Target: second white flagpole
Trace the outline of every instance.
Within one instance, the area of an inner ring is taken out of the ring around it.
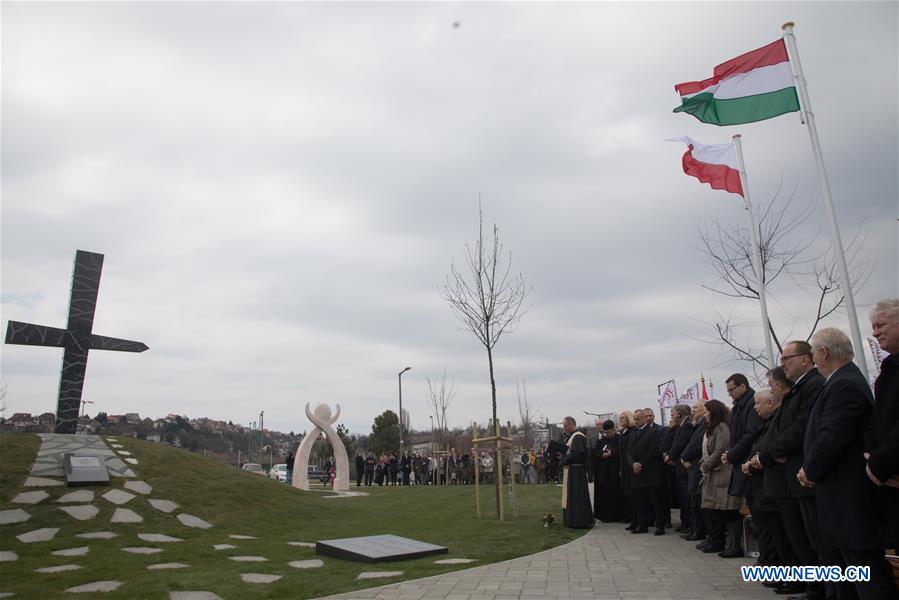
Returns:
[[[774,358],[767,307],[764,277],[764,273],[757,227],[755,221],[751,203],[748,183],[741,146],[741,134],[734,134],[733,140],[738,162],[740,178],[744,196],[744,206],[749,222],[750,239],[753,247],[753,260],[757,283],[759,287],[758,291],[761,310],[763,333],[768,359],[768,369],[774,368],[776,364]]]
[[[794,22],[787,22],[782,26],[785,43],[794,72],[794,76],[802,110],[809,133],[812,147],[830,226],[832,243],[840,274],[842,291],[846,302],[855,355],[855,361],[867,378],[868,372],[853,293],[843,247],[834,209],[832,197],[814,118],[793,32]]]

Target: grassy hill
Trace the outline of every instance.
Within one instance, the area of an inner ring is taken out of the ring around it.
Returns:
[[[302,492],[275,481],[245,473],[231,466],[182,450],[129,438],[118,440],[140,462],[135,468],[138,478],[154,488],[148,497],[175,501],[182,511],[214,524],[207,530],[185,528],[172,515],[156,511],[142,495],[125,505],[145,518],[141,524],[109,523],[116,506],[99,496],[108,490],[97,487],[93,505],[101,510],[93,520],[81,522],[61,511],[56,500],[70,490],[64,487],[44,488],[52,497],[34,506],[22,507],[34,516],[25,523],[0,526],[0,551],[16,551],[19,560],[0,563],[0,592],[11,592],[22,598],[48,598],[62,595],[67,588],[100,580],[122,581],[123,585],[103,598],[167,598],[170,590],[209,590],[224,598],[309,598],[453,571],[460,567],[433,564],[435,557],[374,565],[324,558],[323,568],[304,570],[288,567],[290,561],[318,558],[312,548],[288,545],[289,541],[314,542],[318,540],[389,533],[449,547],[450,555],[435,558],[460,557],[478,559],[474,566],[530,554],[568,542],[584,533],[558,526],[543,528],[540,517],[548,511],[558,513],[559,487],[543,485],[519,486],[519,515],[499,524],[494,518],[475,518],[473,486],[367,487],[368,497],[326,498],[324,492]],[[21,507],[10,502],[21,491],[40,444],[39,437],[29,434],[1,434],[0,439],[0,511]],[[50,542],[23,544],[14,536],[44,527],[61,528]],[[354,579],[361,571],[392,570],[404,571],[403,577],[360,582]],[[264,573],[284,576],[279,581],[264,585],[243,583],[240,573]],[[139,533],[162,533],[185,540],[177,543],[152,543],[139,540]],[[36,574],[34,569],[63,564],[81,564],[81,570],[49,574]],[[53,556],[52,551],[89,545],[89,554],[78,557]],[[156,555],[137,555],[124,552],[122,547],[152,546],[164,549]],[[119,535],[109,540],[76,538],[74,534],[110,530]],[[149,564],[182,562],[191,566],[177,570],[147,570]],[[243,563],[227,559],[234,555],[266,556],[267,562]],[[492,514],[492,489],[481,488],[484,514]],[[237,549],[215,550],[213,544],[234,544]],[[250,540],[232,540],[228,534],[256,536]],[[110,487],[120,489],[125,481],[114,477]]]

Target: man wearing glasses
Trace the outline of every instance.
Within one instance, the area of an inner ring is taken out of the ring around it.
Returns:
[[[775,499],[798,565],[819,565],[820,534],[814,498],[814,489],[802,487],[795,476],[803,464],[803,441],[809,416],[825,380],[813,363],[811,346],[806,341],[790,341],[784,347],[781,364],[786,375],[794,384],[784,398],[780,411],[773,417],[770,442],[753,461],[765,469],[764,492]],[[820,583],[811,583],[804,586],[807,597],[813,599],[824,597],[824,589]],[[783,594],[801,590],[794,584],[782,584]]]

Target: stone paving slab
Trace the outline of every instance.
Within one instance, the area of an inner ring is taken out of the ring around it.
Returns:
[[[123,490],[113,489],[102,495],[102,497],[108,501],[117,505],[123,505],[137,496]]]
[[[158,553],[163,551],[159,548],[147,547],[123,547],[122,550],[129,553],[134,554],[153,554]]]
[[[139,523],[143,521],[143,517],[142,517],[130,509],[117,508],[111,518],[111,523]]]
[[[279,575],[248,573],[244,574],[241,574],[241,578],[245,583],[268,584],[280,580],[283,576]]]
[[[39,573],[46,574],[62,572],[70,571],[75,570],[79,570],[83,568],[79,565],[73,564],[66,565],[62,565],[40,568],[35,570],[35,573]]]
[[[14,561],[18,559],[17,553],[10,551],[0,551],[0,562],[9,562]]]
[[[178,505],[172,501],[159,499],[149,499],[148,501],[154,509],[167,513],[170,513],[177,509]]]
[[[89,552],[90,548],[89,546],[82,546],[84,547],[79,547],[54,551],[51,553],[55,556],[63,556],[67,557],[76,556],[81,556],[85,555]]]
[[[45,487],[62,486],[66,483],[60,480],[43,477],[32,477],[27,478],[23,485],[25,487]]]
[[[148,495],[152,491],[152,487],[146,483],[142,481],[128,481],[124,483],[124,487],[129,490],[136,492],[143,495]]]
[[[689,542],[670,532],[664,536],[630,535],[621,524],[600,524],[584,536],[565,545],[530,556],[426,578],[330,596],[329,600],[371,599],[376,600],[420,599],[435,600],[532,600],[540,599],[565,600],[586,599],[605,600],[752,600],[773,598],[771,591],[758,584],[744,583],[740,576],[740,566],[754,563],[754,559],[723,559],[715,555],[702,554]]]
[[[76,537],[86,539],[109,539],[119,536],[116,533],[108,531],[102,531],[98,532],[92,532],[86,533],[76,534]]]
[[[106,592],[110,592],[115,590],[123,584],[117,581],[98,581],[67,589],[66,592],[73,593],[83,593]]]
[[[288,565],[293,568],[302,569],[319,568],[324,565],[323,561],[319,559],[314,559],[310,560],[301,560],[289,562]]]
[[[159,563],[147,566],[147,570],[161,570],[180,569],[187,568],[190,566],[187,564],[174,562],[176,563]]]
[[[30,514],[24,510],[19,508],[19,509],[4,510],[0,512],[0,525],[21,523],[27,521],[31,518]]]
[[[90,504],[80,505],[63,506],[59,509],[67,513],[72,517],[78,520],[83,521],[89,520],[93,518],[98,514],[99,510],[98,508]]]
[[[184,513],[176,515],[179,522],[186,527],[204,529],[212,528],[213,525],[195,516]]]
[[[179,538],[169,536],[164,534],[159,534],[141,533],[137,535],[141,540],[149,542],[159,543],[180,542],[184,540]]]
[[[44,528],[25,533],[17,536],[18,540],[24,543],[32,543],[52,540],[59,531],[59,528]]]
[[[22,504],[28,504],[32,505],[40,502],[49,497],[47,493],[42,490],[38,490],[36,491],[26,492],[18,494],[12,501],[13,503]]]
[[[88,490],[80,490],[72,492],[66,494],[57,500],[58,503],[89,503],[93,501],[94,497],[94,491]]]
[[[216,550],[220,550],[235,549],[238,547],[231,544],[216,544],[212,546]]]

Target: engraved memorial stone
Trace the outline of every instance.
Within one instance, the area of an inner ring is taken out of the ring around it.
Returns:
[[[103,457],[92,455],[75,455],[67,452],[64,456],[64,467],[66,479],[69,486],[86,485],[96,484],[103,485],[108,485],[110,480],[105,461]]]

